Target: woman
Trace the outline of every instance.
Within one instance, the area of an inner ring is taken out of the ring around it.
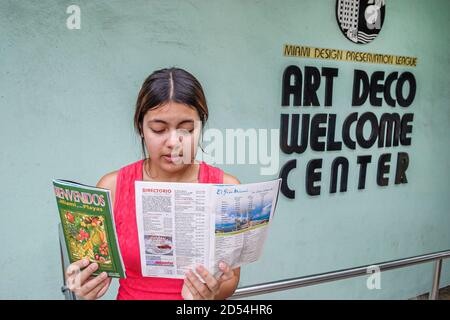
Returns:
[[[138,96],[134,119],[134,126],[141,139],[144,159],[107,174],[100,179],[96,186],[111,190],[118,239],[128,278],[119,280],[120,284],[117,299],[225,299],[233,294],[239,281],[240,268],[231,269],[225,262],[218,265],[223,274],[217,279],[202,266],[196,268],[197,273],[202,277],[203,282],[192,271],[188,271],[184,280],[149,277],[142,277],[136,221],[134,186],[135,180],[174,182],[239,184],[238,180],[220,169],[195,160],[200,134],[208,118],[208,109],[202,87],[196,78],[186,71],[178,68],[156,70],[144,82]],[[89,263],[88,259],[75,262],[66,270],[84,269],[80,273],[66,272],[68,287],[79,297],[86,299],[97,299],[103,296],[109,288],[112,279],[104,273],[92,278],[92,274],[99,266],[95,263]]]

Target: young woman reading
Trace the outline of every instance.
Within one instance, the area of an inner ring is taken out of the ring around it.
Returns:
[[[144,159],[123,167],[119,170],[107,174],[100,179],[96,186],[111,190],[117,235],[126,270],[127,278],[119,280],[118,299],[226,299],[234,293],[239,282],[240,268],[231,269],[224,261],[219,264],[222,275],[217,279],[201,265],[196,267],[197,274],[202,277],[203,282],[192,271],[188,271],[184,279],[171,279],[142,276],[136,220],[134,181],[139,180],[148,181],[240,184],[237,179],[217,168],[195,159],[201,132],[208,118],[208,108],[202,87],[196,78],[185,70],[177,68],[157,70],[144,81],[138,96],[134,118],[134,126],[142,141]],[[79,297],[85,299],[97,299],[103,296],[109,288],[112,279],[103,273],[93,278],[92,274],[99,266],[84,259],[73,263],[67,270],[83,269],[80,273],[66,272],[68,287]]]

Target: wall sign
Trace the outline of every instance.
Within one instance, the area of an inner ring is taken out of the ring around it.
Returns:
[[[403,184],[408,182],[406,171],[409,165],[409,156],[407,152],[392,153],[389,149],[411,145],[414,114],[409,111],[416,95],[416,80],[414,74],[408,71],[395,71],[387,73],[381,70],[368,73],[359,69],[353,69],[353,87],[351,93],[339,92],[349,98],[348,106],[339,106],[339,108],[346,108],[350,111],[341,122],[337,114],[333,112],[333,88],[339,77],[339,68],[289,65],[284,70],[282,77],[281,108],[292,109],[294,113],[280,113],[280,148],[285,154],[294,155],[300,159],[291,159],[281,168],[278,176],[282,178],[281,193],[288,198],[295,199],[295,189],[288,185],[288,176],[300,160],[305,169],[305,190],[310,197],[320,195],[323,188],[321,174],[326,169],[330,174],[329,193],[347,192],[349,170],[359,171],[357,185],[358,189],[366,189],[366,170],[376,170],[376,184],[383,187],[392,184]],[[308,148],[318,153],[333,152],[335,157],[329,168],[323,168],[323,158],[305,159],[301,156]],[[353,163],[339,153],[342,149],[363,151]],[[388,149],[376,158],[364,151],[373,147]],[[387,176],[391,170],[395,172],[395,178],[391,182]],[[391,161],[396,161],[396,165],[391,167]],[[380,116],[375,115],[383,110]],[[321,90],[324,95],[318,95]],[[342,123],[339,127],[336,123]]]
[[[355,43],[362,44],[370,43],[372,41],[377,37],[383,25],[386,7],[385,0],[336,0],[336,16],[338,24],[345,37]]]
[[[409,56],[401,56],[388,54],[367,52],[355,51],[330,48],[323,48],[300,45],[285,44],[283,50],[284,56],[289,57],[307,58],[340,61],[365,63],[386,64],[390,65],[403,66],[416,67],[418,63],[418,58]]]

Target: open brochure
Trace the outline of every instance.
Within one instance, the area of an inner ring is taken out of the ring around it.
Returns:
[[[111,203],[111,195],[109,190],[83,185],[78,183],[65,180],[53,180],[53,185],[63,232],[68,253],[70,263],[86,258],[98,264],[100,268],[93,274],[96,275],[106,271],[109,277],[125,278],[125,270],[119,248]]]
[[[142,272],[143,276],[174,278],[184,278],[186,271],[202,264],[215,275],[219,274],[218,263],[223,260],[233,268],[256,261],[262,254],[264,244],[274,213],[281,183],[281,179],[259,183],[232,185],[226,185],[191,183],[171,183],[135,181],[136,211]]]

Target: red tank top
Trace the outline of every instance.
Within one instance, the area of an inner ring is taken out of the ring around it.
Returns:
[[[142,276],[140,258],[136,219],[135,204],[135,189],[134,182],[143,180],[143,159],[119,169],[117,178],[114,205],[114,215],[118,240],[126,271],[127,278],[119,280],[119,287],[117,299],[122,300],[129,300],[133,299],[142,300],[179,300],[183,299],[181,295],[181,291],[183,284],[183,279],[173,279]],[[198,178],[199,183],[223,183],[223,170],[209,165],[201,160]]]

